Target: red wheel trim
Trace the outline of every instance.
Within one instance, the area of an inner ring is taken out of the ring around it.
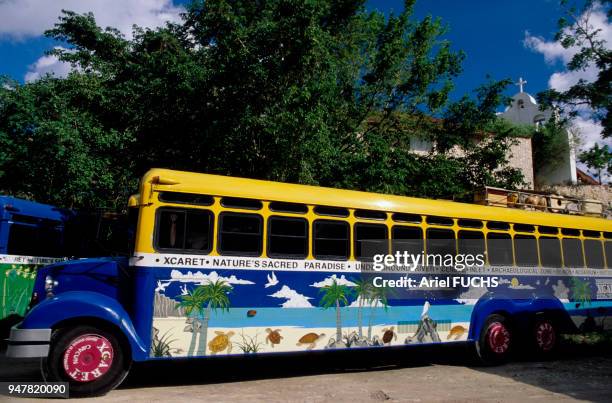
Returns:
[[[488,326],[486,339],[487,337],[488,346],[492,352],[499,354],[504,354],[509,348],[511,339],[510,334],[508,330],[503,323],[499,322],[493,322]]]
[[[535,334],[537,346],[544,352],[550,351],[554,347],[556,340],[556,333],[554,327],[549,321],[545,321],[540,323],[536,326],[536,330]]]
[[[79,382],[91,382],[101,377],[111,368],[114,356],[114,352],[111,344],[107,338],[97,334],[87,334],[78,337],[71,341],[64,353],[63,360],[63,364],[65,372],[72,380]]]

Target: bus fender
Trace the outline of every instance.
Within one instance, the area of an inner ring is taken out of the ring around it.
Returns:
[[[527,299],[515,300],[507,298],[483,298],[477,302],[472,312],[469,336],[470,340],[478,340],[481,331],[485,321],[488,316],[495,313],[507,316],[521,332],[528,330],[527,327],[533,324],[534,315],[540,313],[548,315],[554,319],[563,330],[571,331],[573,323],[562,303],[557,298],[535,299]]]
[[[51,329],[56,327],[62,322],[70,320],[78,320],[78,318],[93,318],[108,322],[120,329],[130,346],[132,360],[141,361],[148,357],[148,353],[144,343],[139,337],[128,314],[118,301],[106,295],[91,291],[69,291],[40,302],[28,313],[19,327],[23,329]]]

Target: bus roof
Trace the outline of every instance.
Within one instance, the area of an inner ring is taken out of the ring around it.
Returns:
[[[600,218],[521,210],[513,208],[495,207],[441,200],[436,200],[330,188],[224,176],[163,169],[152,169],[143,176],[140,187],[140,202],[145,203],[152,196],[151,191],[166,191],[185,192],[221,196],[259,199],[266,201],[278,201],[353,208],[449,217],[511,222],[540,225],[608,231],[612,231],[612,221]]]
[[[68,210],[61,209],[51,205],[39,203],[9,196],[0,195],[0,208],[3,217],[8,212],[28,216],[52,220],[63,221],[67,218],[66,211]]]

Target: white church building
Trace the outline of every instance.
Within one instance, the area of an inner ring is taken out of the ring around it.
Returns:
[[[519,87],[519,92],[512,97],[511,105],[506,108],[499,116],[513,123],[520,124],[531,125],[539,127],[545,124],[551,117],[554,118],[554,111],[550,110],[541,110],[534,97],[524,91],[524,86],[527,82],[520,78],[517,84]],[[577,184],[576,158],[570,131],[566,131],[567,152],[558,156],[558,160],[551,166],[542,168],[539,172],[533,172],[535,187],[559,185]]]

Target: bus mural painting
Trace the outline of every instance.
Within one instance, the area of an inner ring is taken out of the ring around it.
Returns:
[[[12,329],[7,354],[12,357],[45,357],[45,372],[50,380],[70,382],[71,396],[103,394],[121,384],[133,361],[251,354],[302,353],[317,350],[412,347],[434,343],[469,343],[481,361],[491,364],[505,362],[515,350],[528,349],[536,355],[553,354],[561,333],[596,327],[610,328],[612,303],[612,220],[370,193],[158,169],[152,169],[141,180],[139,190],[128,202],[128,216],[134,236],[129,256],[84,259],[58,262],[38,269],[32,292],[48,297],[33,302],[23,321]],[[415,264],[408,270],[371,270],[375,255],[391,256],[397,252],[422,256],[421,260],[447,254],[463,267]],[[76,367],[82,372],[99,369],[86,379],[63,365],[80,342],[90,336],[113,353],[88,357],[88,367]],[[482,256],[484,265],[463,265],[467,255]]]

